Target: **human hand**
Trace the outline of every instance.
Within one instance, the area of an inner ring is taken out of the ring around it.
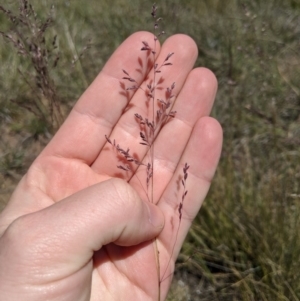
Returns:
[[[177,112],[176,117],[161,130],[155,142],[154,204],[148,202],[140,183],[143,175],[122,174],[123,180],[116,179],[120,172],[115,168],[116,162],[115,154],[108,147],[105,135],[110,136],[124,146],[135,150],[138,158],[145,157],[145,148],[136,148],[139,142],[139,130],[133,117],[137,110],[142,110],[140,98],[144,96],[141,90],[131,91],[128,99],[119,89],[123,69],[137,74],[137,82],[142,83],[147,75],[147,58],[139,51],[142,41],[152,42],[154,35],[144,32],[138,32],[129,37],[115,52],[92,84],[82,96],[59,131],[35,161],[22,179],[0,217],[0,300],[65,300],[75,301],[80,300],[158,300],[157,268],[153,241],[155,237],[159,248],[160,270],[165,275],[170,275],[174,269],[174,263],[188,230],[207,193],[219,159],[222,141],[222,131],[218,122],[208,116],[213,103],[217,87],[216,79],[210,71],[204,68],[192,69],[197,57],[196,44],[188,36],[178,35],[170,37],[158,52],[158,61],[163,61],[168,53],[175,52],[172,68],[164,70],[164,83],[166,87],[176,81],[175,93],[177,97],[174,108]],[[175,242],[176,224],[178,217],[178,182],[185,162],[189,163],[188,197],[184,205],[181,224]],[[172,277],[165,277],[161,283],[161,301],[166,297]],[[140,72],[135,72],[137,60],[140,62]]]

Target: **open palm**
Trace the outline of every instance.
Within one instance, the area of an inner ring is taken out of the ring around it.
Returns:
[[[155,140],[154,158],[153,195],[151,199],[162,211],[165,219],[164,229],[157,238],[136,244],[134,238],[127,240],[119,235],[111,234],[110,240],[96,244],[81,229],[87,216],[99,220],[97,226],[90,228],[91,236],[101,235],[102,227],[109,230],[117,221],[121,226],[132,214],[126,208],[126,198],[135,192],[146,201],[149,197],[145,187],[146,175],[140,168],[133,173],[122,171],[116,167],[119,163],[116,154],[106,139],[105,134],[125,149],[130,149],[139,160],[147,160],[147,148],[140,144],[140,130],[134,117],[134,113],[145,114],[145,94],[141,89],[127,91],[120,80],[123,75],[122,68],[135,77],[138,85],[146,85],[153,74],[149,69],[149,55],[140,51],[143,40],[153,44],[153,35],[146,32],[138,32],[129,37],[114,53],[96,79],[82,96],[59,131],[33,164],[18,186],[0,219],[0,236],[18,217],[31,216],[20,223],[21,227],[39,224],[40,229],[36,229],[26,236],[26,244],[29,236],[33,240],[40,236],[47,251],[39,257],[35,245],[30,248],[33,254],[26,274],[15,280],[22,282],[29,274],[38,277],[30,284],[41,294],[48,292],[47,297],[30,297],[34,300],[158,300],[158,283],[161,284],[161,300],[165,299],[169,288],[175,260],[188,230],[206,195],[219,158],[222,141],[221,126],[212,118],[208,117],[213,103],[217,87],[216,79],[210,71],[204,68],[192,69],[197,57],[197,48],[193,40],[184,35],[176,35],[169,38],[157,52],[157,61],[162,62],[169,53],[174,52],[172,68],[164,68],[160,86],[167,88],[175,81],[176,102],[173,106],[177,116],[164,126]],[[187,161],[189,165],[188,194],[183,207],[181,224],[179,228],[178,206],[183,191],[180,182],[183,167]],[[102,196],[98,206],[88,198],[96,198],[99,190],[99,183],[106,187],[107,195]],[[110,197],[114,198],[119,193],[120,203],[110,205]],[[160,272],[158,273],[156,249],[159,251]],[[165,89],[157,89],[157,98],[164,93]],[[81,243],[73,239],[74,236],[83,238]],[[127,181],[135,190],[127,189]],[[122,233],[128,231],[124,223]],[[111,215],[112,221],[106,218]]]

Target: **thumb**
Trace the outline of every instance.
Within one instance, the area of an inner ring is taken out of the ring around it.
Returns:
[[[47,270],[48,275],[65,276],[78,270],[90,261],[94,253],[106,244],[113,243],[123,246],[129,246],[153,239],[161,232],[164,224],[164,218],[160,209],[151,203],[142,201],[138,195],[128,183],[119,179],[111,179],[85,189],[45,209],[19,218],[9,227],[2,237],[2,245],[7,249],[5,253],[13,258],[16,265],[22,265],[22,261],[26,266],[30,262],[34,272],[37,267],[33,267],[34,264],[39,265],[38,268]],[[31,272],[27,270],[27,275]],[[59,270],[60,275],[56,275]]]
[[[121,246],[131,246],[155,238],[162,230],[164,223],[164,216],[160,209],[147,201],[143,201],[132,187],[125,181],[118,179],[111,179],[92,186],[73,195],[51,207],[51,227],[62,229],[70,231],[70,246],[74,240],[74,244],[84,241],[86,246],[93,251],[99,250],[102,246],[110,243],[114,243]],[[73,250],[73,246],[67,249]]]

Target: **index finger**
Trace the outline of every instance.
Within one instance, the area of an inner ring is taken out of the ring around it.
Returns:
[[[110,58],[102,70],[93,82],[80,98],[62,126],[40,156],[47,156],[52,155],[67,158],[80,160],[89,165],[93,163],[106,142],[104,133],[110,133],[122,114],[133,94],[129,92],[121,85],[120,80],[124,75],[122,69],[136,74],[135,79],[138,85],[142,82],[147,74],[152,63],[148,53],[140,51],[142,42],[146,40],[150,45],[154,38],[153,34],[146,32],[137,32],[125,40],[117,49]],[[160,49],[159,44],[157,50],[157,55]],[[139,67],[136,70],[137,62]]]

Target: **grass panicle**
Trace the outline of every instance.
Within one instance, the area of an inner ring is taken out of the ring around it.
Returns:
[[[165,33],[164,31],[157,33],[159,27],[159,23],[162,19],[157,16],[157,7],[154,3],[151,14],[154,20],[153,46],[146,41],[142,41],[141,51],[145,51],[152,54],[153,58],[152,73],[152,78],[145,83],[139,85],[136,79],[132,76],[126,70],[122,69],[122,71],[125,75],[122,79],[127,82],[129,82],[129,86],[124,85],[127,91],[132,90],[142,90],[146,96],[145,101],[145,107],[148,108],[148,116],[142,116],[136,112],[133,116],[140,130],[140,144],[147,147],[147,151],[146,160],[140,161],[130,154],[130,148],[124,149],[107,135],[105,137],[107,141],[113,148],[124,160],[123,165],[117,165],[118,168],[126,172],[130,172],[133,174],[138,167],[145,166],[146,170],[146,182],[145,187],[143,187],[149,201],[153,203],[154,179],[155,170],[154,165],[154,161],[155,153],[154,149],[156,136],[162,128],[170,119],[175,117],[176,112],[172,111],[173,101],[175,98],[174,92],[175,82],[169,87],[165,87],[160,84],[163,82],[161,75],[163,71],[164,67],[172,66],[171,58],[174,56],[174,51],[168,54],[160,65],[156,61],[156,50],[158,37]],[[184,191],[178,206],[178,214],[179,218],[178,227],[169,260],[164,271],[161,272],[160,254],[157,239],[154,240],[155,257],[157,262],[158,294],[158,301],[161,301],[161,283],[174,273],[166,275],[169,269],[170,262],[173,258],[173,254],[182,218],[183,203],[188,191],[186,189],[186,183],[188,175],[187,171],[189,167],[187,162],[183,169],[183,177],[182,184]],[[158,88],[165,90],[165,99],[156,99],[156,92]],[[142,180],[138,179],[139,183],[143,186]],[[135,168],[131,167],[133,162],[136,166]]]
[[[51,76],[51,69],[56,67],[59,59],[59,55],[57,41],[57,35],[49,39],[48,30],[52,26],[53,18],[53,11],[51,10],[45,21],[41,21],[38,16],[31,3],[26,0],[19,0],[19,14],[16,14],[0,5],[0,10],[10,22],[10,29],[6,32],[0,31],[0,35],[9,43],[10,43],[18,55],[26,58],[31,62],[34,72],[30,73],[18,67],[18,71],[31,89],[32,97],[27,99],[27,101],[21,101],[18,99],[12,99],[13,102],[31,112],[48,125],[51,132],[60,126],[63,120],[63,116],[61,106],[61,102],[57,93],[55,84]]]

